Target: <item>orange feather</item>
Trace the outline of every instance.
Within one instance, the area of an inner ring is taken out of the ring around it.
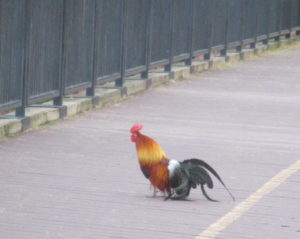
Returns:
[[[159,189],[160,191],[165,192],[165,191],[169,192],[169,174],[166,162],[163,161],[163,162],[153,165],[151,170],[150,179],[151,182],[154,187]]]
[[[167,158],[166,154],[157,142],[151,138],[142,134],[138,132],[137,131],[136,148],[137,152],[139,161],[142,166],[151,165],[159,162],[162,160]]]
[[[166,155],[164,151],[156,141],[149,137],[144,135],[139,132],[136,132],[136,147],[138,158],[141,168],[149,174],[149,179],[154,188],[158,188],[161,191],[165,192],[169,192],[169,183],[168,160]]]

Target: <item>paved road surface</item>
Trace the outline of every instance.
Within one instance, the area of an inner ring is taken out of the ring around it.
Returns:
[[[150,90],[116,106],[102,110],[87,113],[78,119],[65,120],[35,132],[27,133],[0,143],[0,238],[13,239],[80,238],[84,239],[121,238],[176,238],[180,239],[194,238],[246,199],[274,176],[300,159],[300,48],[298,47],[243,63],[233,68],[204,73],[170,85]],[[221,200],[217,203],[209,202],[202,196],[200,190],[193,191],[188,201],[163,201],[162,197],[152,199],[149,184],[144,178],[138,167],[134,146],[129,139],[129,128],[136,122],[144,124],[144,132],[158,140],[170,158],[183,159],[190,157],[200,157],[210,163],[220,174],[237,199],[234,203],[220,185],[216,184],[215,190],[209,192],[211,197]],[[217,234],[215,238],[241,238],[246,239],[269,238],[300,238],[300,172],[297,171],[247,210],[235,221]]]

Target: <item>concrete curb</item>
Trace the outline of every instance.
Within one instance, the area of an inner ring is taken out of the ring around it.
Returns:
[[[177,63],[172,66],[172,73],[162,72],[161,69],[150,72],[148,80],[139,79],[138,76],[134,76],[127,80],[125,85],[127,94],[122,94],[121,89],[113,89],[111,83],[106,86],[101,86],[96,89],[95,95],[100,98],[99,102],[95,101],[91,98],[82,96],[74,95],[69,96],[64,99],[64,105],[67,109],[66,118],[70,118],[81,113],[91,110],[95,108],[99,109],[113,105],[129,98],[146,90],[150,87],[157,87],[175,80],[176,81],[183,79],[192,74],[197,74],[209,70],[219,69],[231,66],[240,62],[243,60],[248,60],[260,56],[278,49],[283,49],[289,46],[293,46],[295,42],[299,42],[300,38],[295,36],[294,38],[271,42],[267,45],[259,44],[254,48],[243,49],[241,52],[233,52],[229,51],[226,57],[214,57],[208,61],[195,59],[191,66],[187,66],[182,63]],[[26,131],[38,128],[43,125],[56,121],[60,119],[60,108],[48,108],[45,102],[45,108],[41,107],[28,107],[26,110],[26,114],[30,119],[30,127],[24,131]],[[6,138],[23,132],[21,119],[0,119],[0,140],[4,140]]]

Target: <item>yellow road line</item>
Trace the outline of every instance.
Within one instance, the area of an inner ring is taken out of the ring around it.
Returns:
[[[210,239],[214,238],[223,230],[248,211],[252,207],[259,202],[259,200],[268,194],[281,184],[288,178],[299,170],[300,170],[300,160],[298,160],[289,167],[283,170],[276,175],[255,192],[246,199],[240,203],[229,212],[214,223],[210,225],[207,229],[200,233],[195,239]]]

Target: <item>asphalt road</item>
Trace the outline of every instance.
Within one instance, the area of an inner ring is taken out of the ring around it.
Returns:
[[[275,179],[276,186],[268,191],[262,186],[266,183],[274,182],[273,177],[300,160],[300,46],[242,63],[234,67],[203,73],[178,82],[150,90],[113,107],[87,113],[79,118],[64,120],[37,131],[23,134],[0,143],[0,239],[15,239],[78,238],[82,239],[125,238],[204,238],[202,233],[225,215],[236,218],[219,229],[213,237],[231,239],[300,238],[300,172],[297,168],[291,173],[287,173],[285,178],[281,177]],[[198,157],[204,159],[216,169],[237,199],[234,203],[221,185],[216,183],[214,190],[208,190],[210,196],[221,201],[216,203],[207,201],[201,194],[201,190],[194,190],[187,201],[164,201],[162,197],[153,198],[149,185],[141,173],[138,165],[134,146],[130,141],[129,128],[136,123],[143,123],[144,133],[156,139],[164,149],[170,158],[181,160],[192,157]],[[232,211],[244,204],[248,205],[248,210]],[[243,204],[252,194],[257,200]],[[259,188],[262,192],[258,198],[255,193]]]

